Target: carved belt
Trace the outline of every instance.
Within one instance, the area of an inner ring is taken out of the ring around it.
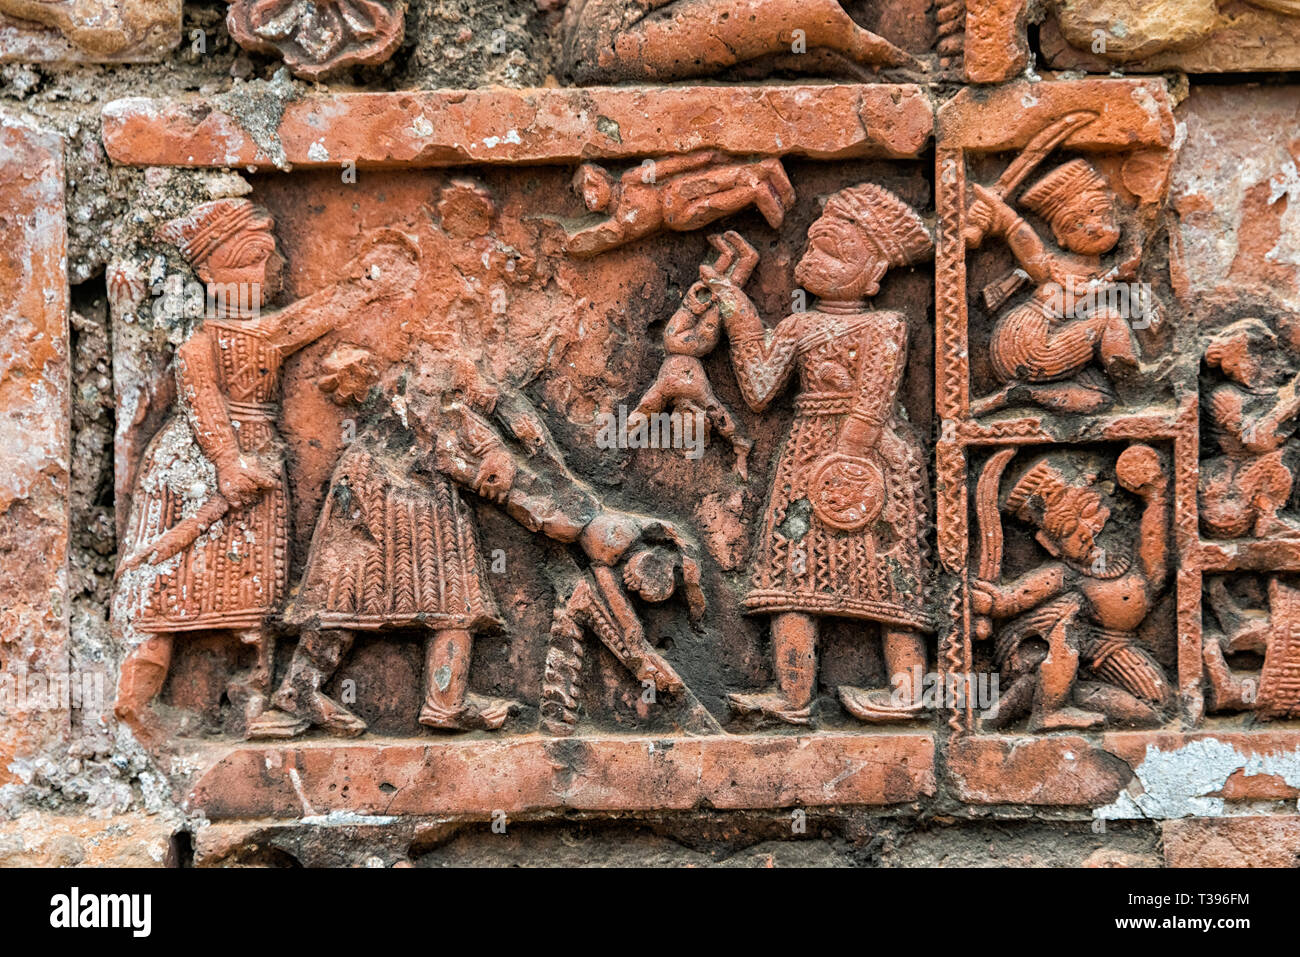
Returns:
[[[798,395],[794,401],[795,414],[812,416],[821,415],[844,415],[852,411],[855,397],[853,393],[809,392]]]
[[[279,412],[278,403],[259,403],[228,400],[227,405],[228,414],[233,419],[250,422],[274,422]]]

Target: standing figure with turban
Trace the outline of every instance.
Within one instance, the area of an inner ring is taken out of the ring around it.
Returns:
[[[273,649],[267,623],[284,596],[288,567],[288,492],[284,443],[276,426],[281,375],[286,357],[367,310],[388,309],[414,282],[417,253],[412,239],[388,229],[368,238],[366,249],[335,283],[279,311],[262,313],[262,306],[278,294],[284,262],[276,246],[271,215],[245,198],[208,201],[162,227],[159,238],[178,247],[207,288],[207,315],[176,353],[177,409],[146,448],[138,473],[118,577],[117,618],[132,647],[122,666],[115,711],[118,718],[146,737],[154,730],[148,704],[162,689],[170,667],[175,635],[226,631],[257,651],[254,667],[232,680],[226,693],[246,724],[263,711],[270,686]]]
[[[827,616],[879,624],[884,663],[894,691],[840,686],[839,699],[847,712],[867,723],[909,720],[922,713],[919,679],[926,662],[925,633],[934,629],[927,608],[927,478],[922,449],[896,398],[906,368],[908,317],[867,306],[889,268],[913,264],[931,252],[931,239],[919,216],[903,201],[878,185],[864,184],[835,193],[809,230],[807,247],[795,270],[795,280],[817,298],[812,309],[787,316],[772,331],[765,328],[753,304],[733,283],[720,279],[713,289],[730,338],[732,362],[746,403],[756,412],[770,406],[797,372],[799,386],[793,422],[780,452],[754,548],[754,580],[744,603],[749,613],[770,615],[776,689],[730,696],[731,705],[741,713],[757,713],[793,724],[810,724],[817,683],[816,652],[819,619]]]

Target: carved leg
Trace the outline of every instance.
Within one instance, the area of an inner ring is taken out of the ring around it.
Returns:
[[[838,690],[841,703],[850,714],[862,721],[872,723],[884,723],[910,720],[918,716],[923,710],[919,683],[926,666],[925,641],[921,633],[913,629],[886,628],[882,636],[882,651],[891,687],[887,689],[864,690],[850,686],[841,686]]]
[[[344,706],[325,695],[321,689],[329,680],[354,641],[353,633],[345,630],[311,631],[302,632],[286,675],[270,702],[274,706],[249,724],[249,738],[283,738],[297,736],[313,725],[339,736],[357,736],[366,730],[365,722]]]
[[[1063,619],[1055,624],[1045,636],[1048,642],[1048,654],[1039,665],[1037,695],[1030,721],[1030,730],[1079,729],[1094,727],[1104,721],[1104,715],[1070,706],[1078,670],[1079,653],[1067,636],[1067,621]]]
[[[472,648],[472,633],[465,629],[442,629],[432,633],[426,640],[425,676],[426,696],[419,717],[420,723],[432,728],[465,730],[474,729],[495,730],[501,727],[511,712],[517,709],[517,703],[506,699],[495,699],[477,695],[468,691],[469,668]]]
[[[1208,711],[1239,711],[1248,710],[1253,706],[1246,701],[1247,693],[1246,683],[1234,677],[1229,668],[1218,640],[1208,636],[1203,642],[1203,659],[1208,685]]]
[[[173,646],[173,635],[160,634],[152,636],[132,650],[122,665],[114,711],[115,716],[130,727],[141,740],[149,741],[156,737],[160,730],[148,704],[161,692],[169,670]]]
[[[272,689],[275,641],[275,636],[261,629],[236,632],[241,644],[252,646],[256,656],[252,667],[234,677],[227,685],[227,695],[234,706],[243,712],[245,726],[249,725],[265,711]]]
[[[740,432],[738,425],[728,409],[716,396],[706,382],[705,389],[705,407],[706,415],[720,436],[729,441],[736,457],[735,471],[742,481],[748,481],[748,457],[754,443]]]
[[[749,694],[734,693],[728,696],[730,703],[740,713],[761,713],[792,724],[809,725],[816,678],[816,658],[817,620],[812,616],[801,613],[780,613],[772,619],[773,656],[778,688],[776,692]]]

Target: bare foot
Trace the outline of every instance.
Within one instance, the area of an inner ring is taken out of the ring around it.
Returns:
[[[889,723],[913,720],[925,712],[921,703],[900,703],[895,701],[891,692],[885,689],[877,689],[865,690],[850,686],[839,686],[838,691],[839,698],[846,711],[859,720],[868,723]]]
[[[805,706],[801,708],[795,706],[782,694],[775,692],[749,694],[733,693],[728,695],[728,701],[736,711],[742,714],[761,714],[794,725],[809,725],[811,721],[811,706]]]
[[[446,730],[497,730],[503,725],[510,714],[519,708],[519,702],[507,699],[491,698],[471,693],[466,695],[465,702],[459,710],[451,711],[441,707],[431,699],[424,702],[418,721],[428,727]]]

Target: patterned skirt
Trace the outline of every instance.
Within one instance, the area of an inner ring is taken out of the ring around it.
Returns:
[[[835,449],[840,429],[852,401],[848,395],[808,393],[796,399],[796,415],[775,470],[762,526],[754,544],[754,583],[744,602],[748,613],[793,612],[871,620],[904,627],[933,630],[933,623],[925,611],[928,586],[926,512],[928,484],[919,448],[897,421],[889,424],[901,441],[881,449],[885,482],[885,504],[879,519],[859,531],[844,531],[823,524],[812,508],[806,485],[816,465]]]
[[[286,623],[306,627],[366,630],[411,626],[481,630],[503,625],[490,587],[473,511],[453,483],[438,474],[415,474],[401,463],[389,461],[358,443],[346,452],[338,464],[313,538],[302,585],[285,613]]]
[[[128,582],[134,593],[129,605],[133,628],[144,633],[164,633],[216,629],[249,629],[259,627],[272,614],[285,591],[287,575],[287,478],[282,469],[279,484],[246,508],[232,509],[181,552],[155,569],[146,567],[132,572]],[[215,470],[198,449],[187,420],[179,415],[166,423],[147,448],[143,458],[123,555],[144,550],[176,524],[195,514],[217,491]],[[270,447],[279,441],[269,420],[242,421],[239,438],[245,451]]]

